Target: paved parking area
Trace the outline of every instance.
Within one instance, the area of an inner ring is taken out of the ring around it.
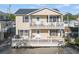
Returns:
[[[49,48],[45,47],[46,48],[20,48],[16,49],[12,48],[8,51],[7,52],[7,53],[20,54],[62,54],[64,50],[62,49],[64,48],[53,47]]]

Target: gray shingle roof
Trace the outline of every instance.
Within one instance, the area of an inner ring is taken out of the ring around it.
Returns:
[[[19,9],[19,10],[14,13],[17,14],[27,14],[34,11],[39,10],[37,9]]]

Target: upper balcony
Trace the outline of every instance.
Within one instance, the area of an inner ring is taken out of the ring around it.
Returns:
[[[64,29],[64,22],[32,22],[30,25],[31,29]]]

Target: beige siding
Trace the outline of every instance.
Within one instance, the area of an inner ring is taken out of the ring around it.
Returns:
[[[41,36],[42,39],[47,39],[48,38],[48,30],[42,29],[42,30],[41,29],[39,34]],[[35,30],[32,30],[32,37],[34,38],[37,34]],[[34,37],[33,36],[34,36]]]
[[[39,15],[41,23],[42,22],[47,22],[47,16],[43,15],[44,16]],[[37,19],[35,18],[38,16],[34,15],[36,16],[31,16],[32,22],[36,22]]]
[[[16,34],[18,34],[18,30],[24,30],[29,29],[29,25],[30,27],[29,22],[23,22],[23,16],[16,16]]]
[[[38,12],[37,12],[31,15],[61,15],[59,13],[46,9],[43,10]]]

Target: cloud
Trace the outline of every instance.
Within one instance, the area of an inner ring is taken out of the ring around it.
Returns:
[[[48,4],[36,4],[37,7],[43,8],[48,7]]]
[[[63,6],[70,6],[70,4],[63,4]]]
[[[35,4],[38,6],[44,6],[42,7],[47,6],[49,5],[46,4]]]
[[[69,4],[62,4],[54,6],[57,8],[68,7],[71,5]]]
[[[37,4],[29,6],[29,8],[45,8],[49,6],[46,4]]]

